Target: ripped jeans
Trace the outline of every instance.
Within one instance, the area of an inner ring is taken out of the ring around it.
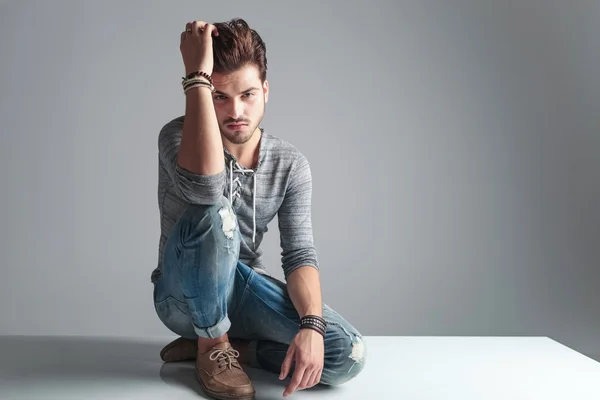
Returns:
[[[166,242],[161,276],[155,285],[153,293],[155,308],[159,318],[168,329],[180,336],[192,339],[199,337],[215,338],[227,333],[229,337],[250,340],[249,350],[252,366],[260,368],[279,374],[289,345],[299,330],[299,316],[287,292],[286,284],[274,278],[257,272],[239,260],[240,235],[235,215],[227,198],[223,197],[216,205],[190,205],[176,223]],[[324,303],[323,316],[328,325],[324,341],[324,367],[320,383],[330,385],[341,384],[355,377],[364,367],[366,349],[360,333],[339,314]]]

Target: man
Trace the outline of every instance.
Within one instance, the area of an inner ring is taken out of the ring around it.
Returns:
[[[189,22],[181,36],[180,46],[187,77],[194,77],[197,86],[183,80],[186,102],[185,115],[169,121],[159,133],[159,173],[158,196],[161,228],[158,265],[152,274],[155,308],[160,319],[170,330],[181,336],[160,351],[163,361],[196,360],[197,379],[208,394],[218,399],[253,399],[256,391],[239,363],[275,372],[282,379],[291,375],[283,397],[318,384],[337,385],[354,377],[364,368],[365,350],[361,334],[341,316],[322,302],[317,259],[312,233],[311,212],[312,179],[308,161],[295,147],[260,127],[269,93],[265,43],[241,18],[213,25],[200,21]],[[260,245],[268,223],[278,215],[285,283],[270,276],[262,263]]]

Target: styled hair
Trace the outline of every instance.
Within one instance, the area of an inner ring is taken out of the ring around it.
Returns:
[[[214,23],[219,33],[218,37],[213,36],[213,46],[214,62],[213,71],[219,73],[224,74],[231,73],[249,64],[253,64],[258,68],[261,81],[263,84],[266,79],[267,68],[266,47],[265,43],[256,31],[250,28],[246,21],[240,18],[234,18],[229,21]]]

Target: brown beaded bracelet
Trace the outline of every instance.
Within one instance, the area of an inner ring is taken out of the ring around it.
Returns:
[[[191,83],[184,86],[184,93],[187,94],[187,92],[193,88],[198,87],[202,87],[204,86],[210,89],[211,93],[215,93],[215,88],[209,83],[205,81],[201,81],[199,82],[191,82]]]
[[[199,76],[206,78],[212,85],[213,83],[212,76],[202,71],[196,71],[189,74],[185,77],[182,77],[182,80],[185,80],[190,79],[194,77]]]
[[[206,85],[212,89],[214,89],[214,86],[210,83],[204,80],[197,78],[192,78],[192,79],[182,82],[182,85],[185,90],[188,87],[199,84]]]

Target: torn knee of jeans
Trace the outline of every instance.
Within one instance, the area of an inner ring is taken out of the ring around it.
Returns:
[[[345,334],[352,339],[353,335],[355,339],[352,343],[352,348],[350,353],[349,358],[358,363],[362,362],[364,360],[365,348],[364,343],[360,335],[355,334],[355,335],[350,334],[344,326],[340,326]]]
[[[349,356],[353,361],[358,362],[362,362],[364,358],[364,344],[362,340],[359,336],[356,336],[356,341],[352,343],[352,350],[350,355]]]
[[[234,238],[234,234],[236,227],[236,218],[231,207],[227,206],[223,206],[219,211],[219,215],[221,216],[222,224],[222,229],[225,236],[230,239]]]

